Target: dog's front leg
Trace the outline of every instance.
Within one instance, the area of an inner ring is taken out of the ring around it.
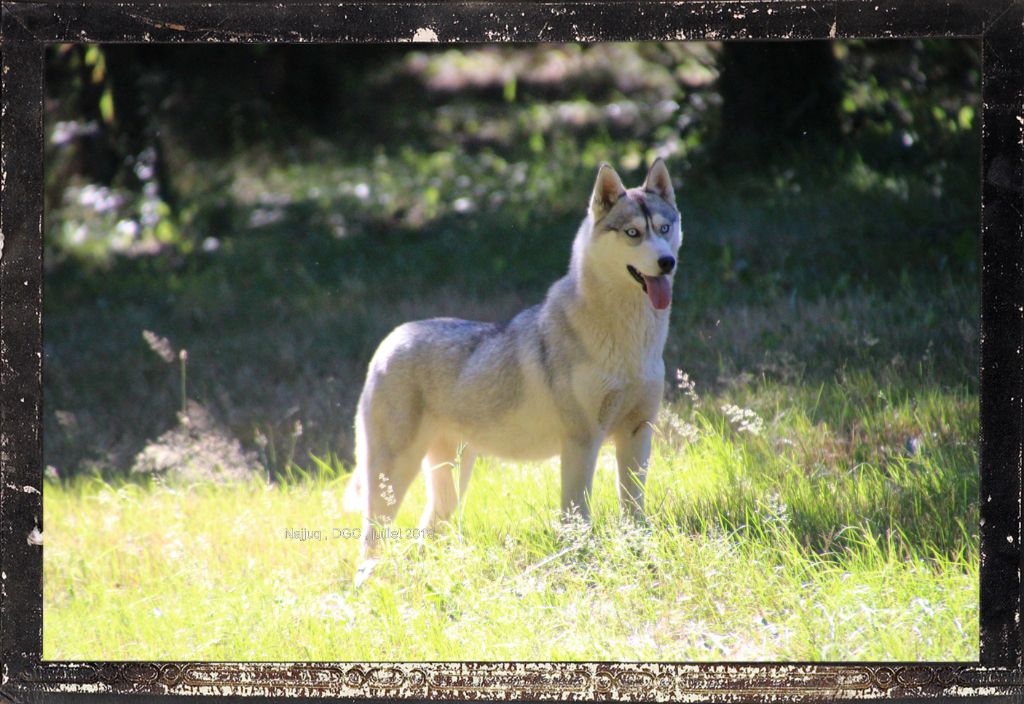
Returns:
[[[592,483],[600,441],[593,438],[581,438],[564,440],[561,457],[561,507],[565,520],[575,514],[579,516],[586,522],[590,522],[590,500]]]
[[[634,429],[626,428],[615,435],[616,451],[618,470],[618,492],[620,508],[625,515],[635,520],[642,520],[644,516],[644,502],[645,484],[651,448],[653,430],[651,422],[644,422]]]

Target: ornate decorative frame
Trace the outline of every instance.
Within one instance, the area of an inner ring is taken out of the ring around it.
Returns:
[[[285,696],[366,699],[448,699],[692,701],[793,701],[982,695],[1024,697],[1021,613],[1021,485],[1024,450],[1024,0],[624,0],[512,2],[351,1],[211,2],[29,2],[3,0],[0,39],[2,93],[0,123],[0,565],[0,698],[43,701],[71,693]],[[983,49],[982,165],[981,468],[981,643],[978,663],[751,663],[729,664],[639,663],[248,663],[42,662],[42,548],[26,537],[42,524],[42,321],[43,49],[48,42],[404,42],[432,33],[442,42],[569,40],[636,40],[894,38],[937,36],[981,38]]]

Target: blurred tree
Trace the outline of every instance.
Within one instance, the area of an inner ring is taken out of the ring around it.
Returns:
[[[176,203],[173,185],[168,175],[159,125],[154,118],[159,108],[159,99],[147,89],[147,75],[151,67],[149,57],[139,50],[139,46],[130,44],[111,44],[103,47],[113,106],[115,137],[119,153],[123,155],[125,165],[133,167],[125,172],[126,185],[137,187],[141,182],[153,180],[157,183],[162,199],[174,210]]]
[[[825,41],[801,41],[797,42],[725,42],[721,53],[718,86],[722,101],[720,130],[716,144],[718,153],[733,156],[741,154],[749,158],[762,159],[778,154],[781,146],[791,146],[798,149],[818,143],[834,141],[839,135],[839,109],[843,91],[839,64],[834,55],[832,43]]]
[[[50,94],[57,97],[48,108],[56,119],[67,119],[75,124],[66,131],[66,139],[73,143],[63,159],[51,165],[47,174],[47,198],[57,203],[69,177],[75,174],[102,184],[139,190],[143,181],[155,180],[166,203],[173,204],[173,190],[163,158],[163,146],[158,125],[153,118],[159,106],[158,101],[147,88],[147,77],[153,62],[135,45],[64,44],[47,53],[47,83]]]
[[[60,202],[67,181],[73,174],[79,174],[91,180],[106,184],[112,183],[118,169],[118,158],[110,139],[103,108],[106,104],[106,66],[98,47],[81,44],[62,44],[51,47],[47,52],[45,82],[48,92],[47,110],[56,121],[65,121],[65,128],[52,136],[52,142],[47,143],[46,197],[49,207]],[[55,151],[54,145],[64,146],[66,141],[68,147]]]

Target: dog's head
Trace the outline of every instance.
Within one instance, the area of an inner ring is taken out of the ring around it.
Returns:
[[[658,157],[653,163],[642,186],[627,190],[612,167],[604,163],[599,169],[590,204],[590,212],[592,223],[591,239],[587,255],[598,268],[604,278],[632,288],[630,295],[646,294],[655,310],[667,309],[671,302],[673,276],[677,266],[677,255],[682,239],[680,218],[670,177],[664,161]]]

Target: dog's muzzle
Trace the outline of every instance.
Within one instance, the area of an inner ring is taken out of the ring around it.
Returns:
[[[627,269],[631,276],[640,284],[642,288],[645,293],[647,292],[647,285],[645,280],[643,276],[631,265],[627,265]]]

